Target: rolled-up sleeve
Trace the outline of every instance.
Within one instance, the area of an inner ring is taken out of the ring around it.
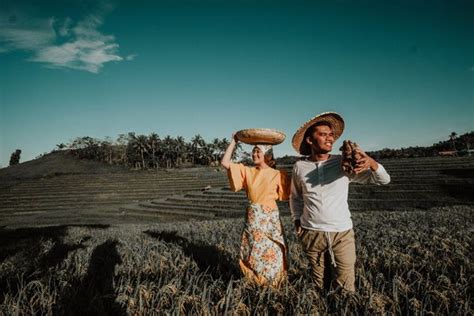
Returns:
[[[239,191],[242,189],[246,189],[246,168],[243,164],[239,163],[230,163],[230,167],[227,172],[228,177],[231,190],[235,192]]]
[[[290,193],[291,180],[287,172],[283,170],[280,170],[280,177],[278,187],[278,199],[281,201],[285,201],[289,199]]]
[[[291,179],[290,200],[290,208],[293,221],[299,220],[303,212],[304,203],[303,200],[301,186],[298,177],[297,166],[295,163],[293,170]]]
[[[353,182],[365,184],[373,184],[384,185],[390,183],[391,178],[390,177],[390,176],[385,169],[380,163],[378,163],[378,167],[376,171],[368,170],[365,171],[359,174],[355,175],[350,178],[350,181]]]

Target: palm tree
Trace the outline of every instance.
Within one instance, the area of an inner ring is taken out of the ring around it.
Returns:
[[[177,166],[180,166],[186,158],[186,144],[185,140],[182,136],[178,136],[175,140],[176,163]]]
[[[166,168],[170,168],[173,155],[173,149],[174,151],[173,144],[173,140],[171,136],[167,135],[163,140],[162,143],[163,147],[162,156],[162,160],[165,164]]]
[[[236,146],[231,158],[234,159],[236,159],[237,155],[239,155],[242,150],[242,144],[243,143],[239,142],[236,145]]]
[[[457,136],[457,133],[456,132],[452,132],[449,136],[450,139],[452,143],[453,150],[456,151],[455,140]]]
[[[218,138],[214,138],[210,145],[213,153],[213,162],[215,162],[219,161],[219,158],[221,154],[221,142]]]
[[[127,158],[128,162],[132,168],[140,168],[141,162],[138,161],[141,159],[140,154],[138,149],[137,151],[137,146],[138,141],[136,136],[134,132],[129,132],[128,135],[128,142],[126,150]]]
[[[160,144],[161,140],[158,134],[154,133],[151,133],[148,138],[148,145],[152,152],[152,164],[154,168],[158,168],[158,163],[156,155],[156,152]]]
[[[139,135],[139,136],[135,138],[135,141],[133,145],[136,152],[140,154],[142,166],[143,170],[146,166],[145,161],[145,153],[148,153],[149,146],[148,145],[148,140],[146,136],[144,135]]]
[[[205,144],[205,142],[201,135],[200,134],[196,134],[191,140],[191,145],[192,153],[191,151],[193,165],[195,162],[196,164],[196,160],[198,160],[202,158],[202,148]]]

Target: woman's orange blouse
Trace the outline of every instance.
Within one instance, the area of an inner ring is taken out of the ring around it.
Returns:
[[[257,203],[269,207],[273,209],[277,208],[276,200],[288,200],[290,192],[290,179],[286,171],[269,168],[259,169],[255,167],[247,167],[240,163],[231,163],[227,172],[230,184],[231,190],[237,192],[244,188],[251,203]]]

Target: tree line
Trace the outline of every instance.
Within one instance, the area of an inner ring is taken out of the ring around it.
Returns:
[[[114,140],[108,137],[104,139],[93,138],[88,136],[75,138],[69,145],[63,143],[56,145],[57,150],[66,150],[71,154],[81,159],[87,159],[102,162],[109,164],[122,165],[136,169],[174,168],[179,167],[201,165],[205,166],[218,165],[219,162],[229,144],[229,140],[225,138],[215,138],[210,142],[206,142],[201,135],[197,134],[188,142],[181,136],[174,137],[168,136],[161,138],[156,132],[149,135],[137,135],[133,132],[126,134],[121,134]],[[234,153],[234,158],[241,149],[241,145]]]
[[[63,143],[56,145],[56,150],[66,150],[71,154],[79,158],[93,160],[111,164],[122,165],[137,169],[166,168],[200,165],[208,166],[218,164],[229,143],[226,138],[215,138],[210,142],[206,142],[198,133],[188,143],[181,135],[175,138],[168,136],[161,138],[158,134],[140,135],[131,132],[127,134],[120,134],[115,141],[108,137],[103,140],[86,136],[76,138],[68,144]],[[452,151],[461,155],[470,151],[474,140],[474,133],[472,131],[459,136],[456,132],[452,132],[446,140],[437,142],[431,146],[414,146],[397,149],[384,148],[380,150],[367,152],[368,154],[377,159],[423,157],[430,157],[435,156],[444,151]],[[237,148],[233,155],[233,159],[240,155],[243,161],[251,161],[250,155],[242,152],[241,143],[237,143]],[[292,164],[300,158],[294,156],[285,156],[276,159],[279,165]],[[20,160],[21,150],[17,149],[11,156],[10,165],[18,164]]]
[[[367,151],[367,154],[376,159],[404,158],[427,157],[439,156],[440,152],[450,151],[454,153],[458,156],[469,154],[469,150],[472,150],[474,139],[474,132],[470,132],[459,136],[455,131],[451,133],[446,140],[437,142],[431,146],[413,146],[404,148],[396,149],[385,148],[377,151]],[[284,156],[276,159],[278,165],[286,165],[294,163],[301,158],[294,156]]]
[[[450,151],[457,155],[468,154],[469,150],[470,150],[474,140],[474,133],[472,131],[459,136],[456,132],[452,132],[447,139],[434,144],[431,146],[413,146],[405,148],[395,149],[384,148],[380,150],[368,152],[369,155],[377,159],[398,158],[428,157],[437,156],[442,152]]]

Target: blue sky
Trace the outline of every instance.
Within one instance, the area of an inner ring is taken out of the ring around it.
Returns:
[[[139,134],[180,135],[188,139],[199,133],[208,141],[215,137],[229,137],[235,130],[253,127],[278,128],[286,133],[288,139],[274,150],[277,155],[294,154],[290,144],[293,133],[302,123],[318,113],[331,110],[339,113],[346,119],[346,130],[342,138],[356,141],[366,150],[431,144],[444,139],[453,131],[461,134],[474,129],[474,1],[197,1],[33,1],[3,0],[0,5],[0,166],[7,166],[11,152],[21,148],[23,162],[79,136],[105,137],[133,131]]]

